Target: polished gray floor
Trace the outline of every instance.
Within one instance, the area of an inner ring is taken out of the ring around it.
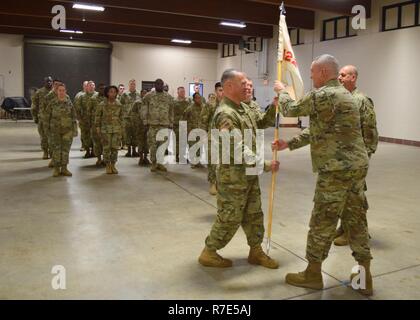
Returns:
[[[281,168],[277,181],[274,212],[272,256],[280,261],[281,266],[277,271],[249,265],[246,260],[248,249],[243,231],[239,230],[232,241],[221,253],[234,261],[234,267],[226,270],[204,268],[198,264],[197,259],[216,213],[216,199],[208,194],[205,169],[192,170],[188,165],[170,165],[168,175],[154,174],[146,168],[138,168],[136,159],[124,158],[121,151],[118,165],[119,175],[110,176],[94,166],[95,159],[83,159],[79,150],[80,142],[77,138],[72,146],[70,169],[75,175],[71,178],[53,178],[45,160],[40,160],[41,154],[35,125],[28,122],[0,121],[0,299],[282,299],[365,299],[346,285],[352,268],[355,264],[348,247],[332,247],[329,257],[323,265],[325,289],[319,292],[285,285],[284,277],[287,272],[301,271],[305,266],[305,246],[315,181],[311,168],[309,149],[305,148],[293,152],[285,151],[280,154]],[[373,299],[420,299],[420,148],[382,143],[372,160],[368,179],[369,219],[375,292]],[[63,265],[66,272],[66,290],[53,290],[51,283],[54,276],[51,272],[54,265]],[[270,174],[265,174],[261,179],[263,209],[267,214]],[[270,157],[269,145],[273,130],[266,130],[266,155]],[[296,133],[298,129],[281,129],[281,136],[288,137]]]

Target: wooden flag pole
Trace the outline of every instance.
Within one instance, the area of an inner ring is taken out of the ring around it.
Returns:
[[[273,212],[273,208],[276,182],[277,172],[272,172],[271,183],[271,188],[269,202],[268,220],[267,231],[267,254],[268,256],[271,246],[272,226]],[[274,136],[274,140],[279,140],[279,129],[280,119],[279,106],[277,103],[275,107],[276,113],[276,118]],[[282,60],[278,58],[277,65],[277,78],[280,82],[282,78]],[[277,155],[277,150],[273,150],[272,160],[277,161],[278,156]],[[280,8],[280,18],[284,11],[284,7],[283,2]],[[279,38],[281,35],[279,29]],[[279,53],[279,56],[283,53]]]

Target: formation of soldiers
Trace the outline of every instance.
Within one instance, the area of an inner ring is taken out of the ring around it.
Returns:
[[[82,145],[86,158],[97,157],[96,166],[106,166],[106,173],[111,174],[119,173],[115,167],[119,150],[126,145],[128,157],[139,157],[139,166],[149,166],[152,172],[168,170],[157,158],[157,149],[166,141],[156,138],[161,129],[172,130],[177,143],[180,136],[180,121],[187,121],[187,133],[198,128],[205,130],[210,141],[212,128],[224,132],[240,131],[243,138],[246,130],[251,130],[253,136],[251,149],[243,140],[238,143],[231,134],[230,163],[214,164],[211,158],[211,142],[207,151],[209,192],[217,197],[217,217],[205,241],[205,246],[198,260],[202,266],[224,268],[233,266],[232,261],[221,256],[216,252],[228,244],[240,226],[245,231],[249,248],[248,263],[274,269],[279,268],[279,263],[264,252],[261,245],[264,237],[264,220],[258,174],[249,175],[247,169],[257,166],[256,144],[257,130],[275,126],[277,104],[282,116],[309,116],[311,125],[289,141],[277,140],[272,143],[273,150],[296,149],[310,144],[313,169],[318,175],[306,252],[308,266],[303,272],[287,274],[285,281],[291,285],[315,289],[323,289],[321,268],[333,241],[337,245],[350,245],[354,257],[365,272],[366,278],[365,286],[358,290],[367,296],[374,293],[370,265],[371,256],[366,215],[368,207],[365,180],[371,155],[376,151],[378,140],[375,114],[372,100],[358,90],[356,84],[358,73],[355,66],[346,66],[339,70],[337,60],[331,55],[322,55],[314,60],[311,67],[314,89],[297,102],[292,99],[281,82],[276,82],[274,89],[276,96],[264,113],[253,98],[253,83],[244,73],[231,69],[225,71],[220,82],[216,83],[214,94],[209,95],[207,103],[197,89],[192,98],[186,97],[185,87],[177,87],[177,97],[173,98],[168,92],[168,86],[160,79],[156,79],[154,91],[138,93],[134,79],[130,80],[128,92],[124,92],[124,85],[104,87],[101,83],[96,93],[94,81],[83,82],[83,90],[77,94],[74,100],[74,107],[66,93],[65,85],[59,80],[45,79],[45,86],[37,91],[32,100],[33,115],[40,134],[44,160],[52,157],[50,164],[54,169],[53,175],[72,176],[67,168],[69,151],[73,139],[77,134],[76,119],[80,125]],[[264,161],[264,171],[275,172],[279,170],[279,161]],[[243,155],[255,161],[238,163],[234,161],[235,151],[239,146]],[[178,163],[184,157],[186,152],[176,143],[174,154]],[[192,168],[201,167],[201,163],[191,163]],[[201,149],[197,149],[196,157],[200,157]],[[196,142],[189,141],[190,148]],[[342,225],[337,229],[339,219]]]

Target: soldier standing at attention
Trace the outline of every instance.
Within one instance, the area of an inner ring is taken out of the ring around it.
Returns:
[[[211,163],[211,126],[214,114],[216,109],[220,104],[223,98],[223,88],[220,81],[215,84],[215,100],[209,100],[209,102],[203,106],[202,111],[200,116],[201,120],[200,128],[206,131],[208,135],[208,149],[207,156],[208,166],[207,164],[208,172],[208,181],[210,185],[209,190],[210,195],[217,195],[216,176],[216,165]]]
[[[314,204],[307,241],[306,254],[308,265],[304,272],[286,274],[286,282],[295,286],[316,289],[323,289],[323,282],[321,270],[322,263],[327,257],[333,240],[335,236],[338,220],[340,216],[344,231],[348,233],[350,245],[355,259],[365,270],[366,280],[365,289],[359,289],[362,294],[372,295],[373,289],[372,278],[370,270],[370,261],[372,257],[369,248],[365,206],[366,201],[364,193],[365,179],[368,168],[368,157],[361,130],[359,108],[352,96],[338,81],[338,62],[332,55],[322,55],[313,61],[311,68],[311,73],[314,89],[298,101],[292,100],[282,83],[276,81],[275,90],[279,95],[279,106],[282,114],[287,117],[310,116],[310,130],[304,129],[300,135],[288,141],[278,140],[273,143],[273,149],[282,150],[288,148],[292,150],[310,144],[313,169],[318,175],[314,199]]]
[[[80,99],[81,95],[87,92],[88,81],[84,81],[82,85],[82,90],[77,93],[74,98],[73,103],[75,109],[79,103],[78,100]],[[76,109],[76,113],[78,118],[80,130],[82,130],[78,113]],[[80,151],[85,151],[83,147],[84,146],[81,146]]]
[[[193,98],[193,103],[188,106],[184,112],[183,120],[187,122],[187,134],[189,135],[191,131],[195,129],[200,128],[201,120],[201,114],[203,107],[202,102],[202,98],[199,93],[194,93]],[[191,164],[191,168],[199,168],[203,165],[199,162],[196,164]],[[188,141],[189,146],[190,148],[198,141],[198,136],[196,141]],[[197,150],[197,154],[194,156],[200,159],[201,157],[201,150]],[[191,162],[191,155],[190,160]]]
[[[86,92],[80,95],[80,96],[75,102],[75,107],[78,117],[80,127],[81,131],[81,137],[82,147],[86,152],[83,158],[90,158],[94,157],[93,147],[91,133],[91,129],[90,117],[88,107],[88,103],[90,99],[95,93],[95,85],[94,81],[89,80],[88,83]]]
[[[130,112],[131,108],[136,101],[141,99],[140,94],[136,89],[136,82],[133,78],[129,82],[129,91],[124,93],[121,97],[120,101],[123,107],[123,140],[125,144],[129,148],[125,156],[128,157],[138,157],[139,155],[136,150],[137,144],[137,137],[135,129],[135,125],[132,123],[137,120],[130,117]]]
[[[223,87],[224,97],[213,118],[212,127],[220,131],[230,134],[230,164],[217,164],[217,208],[218,214],[209,234],[205,241],[205,246],[199,258],[199,263],[205,266],[223,268],[232,266],[232,261],[222,257],[216,252],[228,244],[241,225],[246,235],[248,244],[250,247],[248,263],[274,269],[278,268],[278,262],[266,255],[263,251],[261,246],[264,235],[264,219],[261,204],[261,194],[258,176],[247,174],[247,169],[254,169],[258,157],[256,153],[256,131],[258,127],[248,107],[240,102],[246,99],[247,82],[245,74],[230,68],[223,73],[221,82]],[[265,161],[264,166],[265,171],[277,171],[279,167],[279,161]],[[252,150],[244,143],[245,130],[252,130]],[[235,150],[241,150],[242,163],[238,165],[235,160]],[[232,130],[239,130],[243,137],[241,141],[236,141]],[[253,164],[244,163],[245,157],[255,160]],[[218,159],[223,159],[221,154]]]
[[[53,177],[58,177],[60,174],[64,176],[72,176],[72,173],[68,170],[67,166],[69,162],[69,155],[73,139],[73,137],[77,136],[77,129],[76,112],[71,102],[66,93],[66,88],[64,84],[60,83],[57,88],[57,97],[54,97],[48,105],[46,112],[47,126],[47,130],[49,134],[52,151],[53,171]]]
[[[104,102],[106,99],[104,93],[105,85],[102,83],[98,85],[98,92],[91,97],[88,102],[88,109],[90,120],[89,118],[89,123],[91,123],[91,134],[93,146],[93,150],[96,157],[97,157],[96,166],[101,166],[106,164],[102,159],[103,149],[101,139],[101,135],[97,132],[95,124],[95,120],[96,112],[100,103]]]
[[[42,159],[48,159],[50,154],[51,154],[51,150],[49,150],[48,140],[48,136],[46,131],[45,110],[40,107],[45,107],[44,100],[47,95],[50,91],[52,87],[52,78],[49,76],[44,79],[44,87],[37,90],[32,99],[31,111],[34,121],[38,126],[38,132],[40,136],[41,143],[41,147],[43,152],[43,156]]]
[[[40,108],[40,109],[45,110],[47,110],[55,98],[57,98],[58,86],[63,83],[62,81],[58,79],[54,79],[53,82],[52,89],[45,97],[41,103]],[[48,165],[49,168],[53,168],[54,164],[53,163],[53,159],[51,159]],[[50,141],[50,137],[47,129],[47,133],[48,141]],[[66,97],[69,101],[70,99],[68,95],[67,94]],[[50,142],[47,143],[50,145]]]
[[[175,139],[175,146],[176,162],[179,162],[179,157],[180,153],[181,153],[183,157],[185,154],[185,150],[179,150],[179,142],[180,138],[179,131],[179,121],[181,121],[185,111],[190,104],[190,100],[186,98],[186,95],[185,88],[181,86],[182,87],[178,87],[177,92],[177,97],[174,102],[174,130],[173,128]]]
[[[260,107],[257,102],[253,98],[253,84],[252,80],[248,78],[247,81],[247,92],[246,99],[244,102],[250,109],[254,117],[256,122],[257,122],[258,128],[263,129],[275,126],[275,105],[270,105],[265,112],[262,112]]]
[[[95,122],[96,132],[101,135],[104,156],[104,160],[106,164],[106,174],[118,174],[118,171],[115,166],[118,158],[118,152],[121,141],[122,130],[123,112],[121,103],[116,99],[118,92],[118,88],[115,86],[109,86],[105,88],[104,93],[106,100],[99,104],[96,111]]]
[[[156,138],[157,133],[162,129],[172,129],[174,117],[174,99],[167,93],[163,91],[164,83],[162,79],[157,79],[155,82],[155,91],[149,93],[143,98],[144,106],[143,121],[146,126],[148,126],[148,144],[150,148],[150,156],[152,164],[151,169],[152,172],[156,172],[157,170],[165,172],[167,171],[166,167],[162,164],[157,162],[157,157],[156,155],[158,147],[166,141],[157,141]]]
[[[350,65],[344,67],[340,70],[338,78],[340,82],[354,97],[359,107],[361,124],[362,134],[365,146],[370,160],[372,154],[376,152],[378,141],[378,133],[376,123],[376,116],[372,100],[364,94],[358,90],[356,84],[358,76],[357,67]],[[333,243],[338,246],[343,246],[348,245],[349,241],[348,238],[348,234],[344,232],[342,225],[337,229],[336,238]],[[368,209],[368,203],[366,199],[365,208],[367,212]],[[365,191],[367,191],[367,187],[365,187]]]
[[[132,123],[134,127],[136,135],[136,142],[138,146],[139,158],[138,166],[146,166],[151,165],[147,157],[149,152],[148,150],[149,148],[147,142],[147,136],[146,125],[144,125],[142,117],[142,112],[144,108],[142,99],[141,98],[135,102],[132,107],[130,111],[130,118],[132,119]]]

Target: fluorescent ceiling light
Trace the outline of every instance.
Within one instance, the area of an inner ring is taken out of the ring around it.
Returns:
[[[178,43],[186,44],[190,44],[193,42],[190,40],[184,40],[176,39],[172,39],[171,42]]]
[[[73,4],[73,7],[71,8],[78,9],[88,10],[99,11],[104,11],[105,9],[104,7],[100,6],[93,5],[79,4]]]
[[[243,28],[247,27],[246,26],[246,24],[241,22],[231,22],[224,21],[220,22],[220,25],[232,27]]]
[[[82,31],[78,31],[65,29],[60,29],[60,32],[66,33],[79,34],[83,34],[83,33]]]

